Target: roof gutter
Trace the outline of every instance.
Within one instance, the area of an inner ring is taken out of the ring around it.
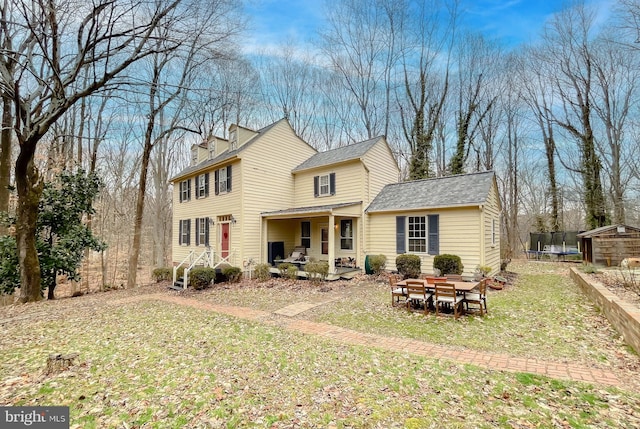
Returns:
[[[237,154],[232,156],[221,161],[217,162],[213,164],[206,165],[184,174],[180,174],[171,178],[168,183],[173,183],[181,179],[201,173],[211,169],[217,167],[221,166],[231,161],[238,159]]]

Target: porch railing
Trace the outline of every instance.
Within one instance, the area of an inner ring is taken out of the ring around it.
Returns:
[[[177,279],[177,270],[182,266],[189,265],[184,268],[183,281],[183,289],[187,289],[189,282],[189,273],[197,264],[202,263],[202,265],[214,268],[214,269],[225,263],[231,265],[235,263],[236,249],[231,250],[225,258],[210,249],[209,247],[200,254],[196,256],[196,253],[193,249],[178,265],[173,268],[173,284],[175,284]]]

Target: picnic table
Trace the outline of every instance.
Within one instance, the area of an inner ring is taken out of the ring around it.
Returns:
[[[478,287],[481,281],[446,281],[446,283],[451,284],[455,286],[456,291],[465,292],[470,292]],[[409,280],[417,282],[422,282],[428,290],[435,290],[435,284],[430,283],[425,279],[405,279],[397,283],[397,286],[402,288],[406,287],[407,281]]]

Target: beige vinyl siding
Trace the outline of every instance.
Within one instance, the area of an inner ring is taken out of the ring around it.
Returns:
[[[484,252],[484,259],[481,265],[490,266],[492,269],[492,274],[496,274],[499,271],[501,258],[500,251],[500,232],[501,226],[500,211],[500,202],[495,181],[488,195],[486,204],[483,209],[484,228],[483,235],[485,247]],[[495,243],[492,243],[492,232],[495,224]]]
[[[241,196],[240,187],[242,174],[239,161],[232,164],[232,192],[215,195],[215,170],[221,168],[220,166],[208,171],[209,175],[209,197],[195,199],[195,176],[190,176],[191,186],[191,200],[181,203],[179,197],[180,180],[174,183],[173,198],[173,224],[172,257],[173,263],[178,263],[188,256],[190,251],[194,250],[198,255],[206,249],[204,245],[195,246],[195,218],[210,217],[215,223],[210,225],[209,242],[212,249],[216,252],[220,252],[220,225],[218,221],[218,216],[234,215],[237,219],[241,210]],[[178,236],[180,220],[191,219],[191,236],[190,245],[180,245]],[[239,222],[230,226],[230,251],[241,248],[242,226]],[[234,260],[232,256],[231,262],[236,264],[240,262],[236,252]]]
[[[244,144],[246,143],[257,134],[257,133],[251,130],[241,127],[237,127],[236,131],[237,141],[237,147],[239,147]]]
[[[327,205],[341,203],[362,201],[366,198],[365,187],[365,176],[366,172],[364,167],[360,161],[353,161],[347,163],[295,173],[295,205],[299,207]],[[320,176],[327,175],[335,172],[335,195],[314,197],[314,176]]]
[[[368,240],[366,254],[384,254],[387,258],[387,269],[395,270],[396,246],[396,216],[418,216],[439,215],[439,254],[454,254],[460,256],[464,267],[463,275],[470,276],[481,261],[480,248],[481,235],[479,234],[480,224],[480,210],[476,208],[445,209],[434,211],[427,211],[423,210],[388,213],[373,213],[368,216]],[[433,256],[425,253],[420,253],[422,272],[432,273],[433,267]]]
[[[316,153],[312,147],[297,137],[286,121],[280,121],[256,141],[246,148],[242,153],[242,168],[243,172],[242,187],[242,197],[243,205],[241,215],[243,227],[242,253],[245,259],[250,257],[259,262],[265,262],[267,257],[266,250],[262,248],[260,240],[261,234],[261,213],[289,208],[300,205],[294,198],[294,184],[291,170]]]
[[[366,191],[363,200],[365,207],[375,198],[385,185],[398,182],[400,172],[397,164],[389,148],[383,138],[368,151],[363,158],[364,163],[368,169],[368,182]]]

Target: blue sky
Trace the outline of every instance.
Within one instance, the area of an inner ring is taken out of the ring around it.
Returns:
[[[510,46],[533,41],[537,38],[545,22],[550,17],[561,9],[564,2],[560,0],[461,0],[461,7],[464,12],[463,19],[465,24],[491,38],[498,38]],[[275,47],[292,39],[298,45],[303,45],[322,23],[324,0],[247,0],[246,11],[251,21],[250,34],[245,49],[249,52],[256,52],[263,48]],[[597,3],[600,7],[601,13],[606,15],[613,0],[590,0],[589,3]]]

